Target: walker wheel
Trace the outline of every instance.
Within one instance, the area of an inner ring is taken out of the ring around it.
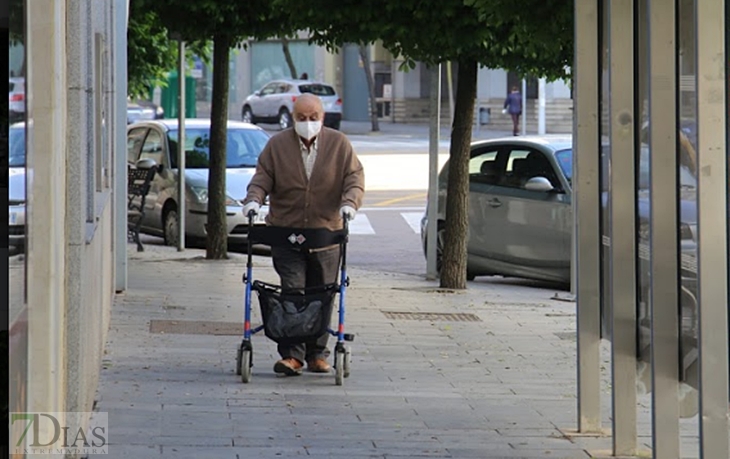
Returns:
[[[340,349],[335,349],[335,381],[337,386],[342,386],[345,375],[345,352]]]
[[[344,378],[348,378],[350,376],[351,360],[352,357],[350,348],[348,347],[349,348],[345,348],[344,357],[343,374]]]
[[[240,345],[237,349],[236,362],[236,375],[241,375],[242,355],[242,348]]]
[[[242,350],[241,369],[241,378],[243,383],[249,383],[251,379],[252,373],[252,352],[250,349]]]

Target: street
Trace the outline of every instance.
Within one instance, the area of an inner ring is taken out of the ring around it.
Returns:
[[[350,226],[350,241],[348,247],[348,264],[357,268],[416,275],[425,275],[426,263],[421,244],[420,233],[420,221],[425,211],[428,187],[429,145],[428,138],[422,129],[409,135],[400,133],[352,134],[348,136],[365,170],[366,190],[363,205]],[[439,151],[439,169],[447,159],[449,141],[441,139]],[[144,244],[161,245],[163,239],[142,234],[141,239]],[[245,253],[246,246],[229,246],[231,252]],[[273,135],[278,132],[278,128],[263,125]]]

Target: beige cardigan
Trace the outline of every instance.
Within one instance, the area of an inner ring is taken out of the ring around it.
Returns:
[[[248,192],[244,202],[256,201],[261,205],[269,195],[269,211],[266,220],[269,225],[282,227],[305,228],[324,228],[335,230],[342,228],[342,218],[339,211],[342,206],[347,205],[357,209],[361,206],[364,190],[364,173],[363,168],[346,136],[338,131],[323,127],[318,136],[318,151],[311,175],[311,179],[307,179],[297,135],[292,127],[272,136],[259,157],[255,173],[248,187]]]

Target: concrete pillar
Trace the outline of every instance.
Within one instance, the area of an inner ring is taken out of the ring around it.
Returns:
[[[28,118],[32,119],[29,131],[29,155],[27,180],[28,194],[28,262],[29,366],[28,411],[64,412],[65,386],[65,314],[66,184],[65,174],[67,121],[66,116],[66,3],[53,0],[35,0],[27,3],[27,102]]]

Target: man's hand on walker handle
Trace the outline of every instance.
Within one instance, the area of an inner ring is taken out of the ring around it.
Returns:
[[[259,213],[260,205],[255,201],[251,201],[245,204],[244,205],[242,211],[244,215],[244,216],[249,217],[255,216]]]
[[[342,215],[345,220],[350,221],[354,219],[356,212],[356,210],[352,207],[348,205],[344,205],[346,206],[342,206],[340,210],[340,214]]]

